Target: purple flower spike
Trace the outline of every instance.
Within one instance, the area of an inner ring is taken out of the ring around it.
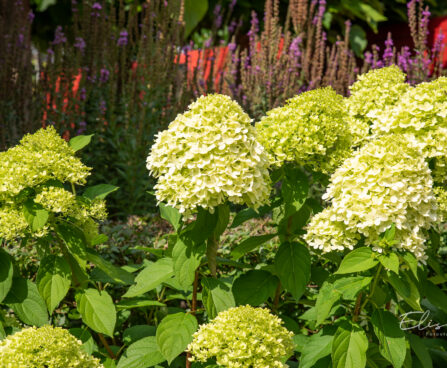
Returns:
[[[67,39],[64,34],[61,26],[58,26],[56,29],[55,33],[55,37],[52,43],[54,45],[56,45],[64,43],[68,40]]]
[[[128,41],[128,32],[125,30],[123,30],[122,32],[121,30],[117,43],[118,46],[123,47],[127,45]]]
[[[110,73],[107,68],[102,68],[100,71],[100,82],[102,83],[106,83],[108,81]]]
[[[83,38],[81,37],[76,37],[75,44],[74,42],[74,47],[79,49],[82,53],[83,52],[86,46],[86,44]]]

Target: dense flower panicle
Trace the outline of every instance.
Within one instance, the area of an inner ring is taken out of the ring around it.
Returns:
[[[218,365],[230,368],[285,368],[284,362],[293,352],[294,346],[292,338],[294,334],[283,327],[281,319],[271,314],[267,309],[251,307],[247,305],[228,309],[219,313],[217,317],[208,324],[200,326],[199,330],[195,333],[193,342],[189,345],[188,350],[192,355],[191,360],[205,362],[209,359],[215,358]]]
[[[103,368],[98,359],[86,353],[82,348],[82,342],[78,340],[66,330],[58,327],[46,326],[39,328],[32,327],[27,328],[8,337],[0,342],[0,368],[38,367],[57,368]]]
[[[23,237],[25,234],[29,225],[26,221],[21,207],[19,207],[8,205],[0,206],[0,238],[8,241],[18,237]]]
[[[437,206],[432,187],[433,182],[429,168],[416,142],[402,135],[388,135],[368,143],[343,163],[330,178],[330,184],[323,198],[331,201],[329,214],[322,215],[324,220],[330,219],[334,224],[330,227],[337,229],[343,225],[348,233],[357,233],[365,236],[365,244],[373,246],[376,251],[383,251],[377,244],[381,234],[395,223],[396,229],[395,248],[411,251],[420,259],[425,259],[424,244],[426,238],[423,231],[437,222]],[[321,231],[321,219],[317,218],[311,224],[307,237],[311,246],[325,250],[347,248],[352,246],[340,236],[333,238],[328,237],[326,245],[320,240],[324,238],[314,232]]]
[[[41,191],[37,193],[36,197],[34,198],[34,202],[40,204],[47,210],[51,212],[59,213],[68,212],[76,203],[76,199],[75,195],[68,191],[63,188],[51,186],[43,187]]]
[[[374,122],[377,117],[386,107],[393,106],[410,87],[405,81],[406,75],[396,65],[372,70],[357,77],[357,81],[350,87],[350,97],[345,99],[346,108],[349,114],[356,122],[357,125],[362,126],[365,130],[365,123],[367,127]]]
[[[305,241],[315,249],[319,249],[324,253],[335,251],[343,251],[344,249],[348,249],[352,250],[361,238],[360,233],[353,231],[349,231],[344,223],[339,221],[335,221],[335,215],[331,206],[313,216],[308,226],[308,230],[304,237]]]
[[[24,188],[37,186],[51,180],[57,180],[61,182],[68,182],[76,184],[85,184],[86,179],[90,172],[90,168],[86,167],[75,154],[72,148],[60,137],[52,126],[49,126],[45,129],[41,129],[33,134],[28,134],[21,139],[20,144],[6,151],[0,153],[0,176],[2,179],[0,183],[0,199],[2,198],[16,195],[21,192]]]
[[[216,94],[199,97],[184,114],[178,115],[165,131],[159,133],[147,159],[147,167],[152,175],[159,179],[155,187],[157,200],[177,208],[187,216],[201,207],[210,210],[228,200],[234,203],[243,204],[256,208],[268,201],[270,190],[270,181],[268,171],[269,159],[263,148],[256,140],[256,134],[249,117],[236,102],[232,101],[230,97]]]
[[[379,136],[387,134],[400,133],[414,136],[423,152],[426,158],[435,158],[436,162],[435,169],[433,174],[436,181],[441,182],[447,179],[446,157],[447,157],[447,77],[441,77],[431,82],[422,83],[408,90],[394,107],[388,109],[383,111],[373,125],[373,136]]]
[[[287,101],[286,105],[271,110],[256,125],[260,142],[272,156],[275,164],[280,165],[284,162],[293,162],[319,172],[328,173],[333,172],[342,161],[351,154],[351,147],[353,143],[353,139],[344,109],[343,97],[337,94],[331,87],[327,87],[303,93]]]

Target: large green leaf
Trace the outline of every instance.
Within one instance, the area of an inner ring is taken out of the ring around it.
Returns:
[[[69,253],[76,261],[81,269],[81,270],[85,270],[87,263],[87,243],[84,235],[82,231],[76,227],[71,225],[67,223],[62,223],[57,225],[56,230],[57,233],[64,242]]]
[[[83,350],[89,354],[94,354],[92,353],[98,351],[98,347],[93,337],[87,328],[70,328],[69,331],[70,333],[83,343]]]
[[[178,282],[185,292],[193,284],[195,277],[195,273],[200,264],[202,259],[206,252],[206,248],[204,244],[199,246],[187,245],[180,239],[178,239],[172,251],[173,271]]]
[[[253,209],[251,208],[245,208],[236,214],[230,227],[234,228],[251,219],[260,217],[260,214]]]
[[[299,368],[314,368],[317,361],[331,354],[333,338],[333,336],[322,336],[319,334],[315,334],[310,337],[307,342],[302,349],[301,354]]]
[[[93,249],[87,247],[86,252],[86,256],[88,260],[94,264],[100,269],[114,282],[118,284],[129,285],[134,282],[134,276],[130,273],[126,271],[121,268],[114,265],[103,258]]]
[[[193,315],[184,313],[178,313],[169,315],[164,318],[159,325],[156,332],[156,340],[160,351],[169,364],[180,354],[186,349],[188,345],[193,339],[192,335],[197,330],[198,326],[196,318]]]
[[[10,255],[0,247],[0,304],[7,295],[11,288],[13,281],[13,266]]]
[[[28,325],[40,327],[48,323],[48,314],[45,302],[40,295],[36,285],[29,280],[19,277],[15,277],[11,288],[7,296],[4,300],[3,303],[9,306],[19,318],[22,322]]]
[[[173,276],[174,272],[173,267],[173,263],[171,258],[161,258],[156,263],[152,263],[147,266],[136,276],[135,281],[135,285],[132,285],[128,290],[123,296],[124,297],[129,298],[139,296],[155,288],[163,282],[167,280]]]
[[[143,325],[134,325],[134,326],[127,328],[123,333],[123,342],[127,345],[129,345],[145,337],[150,336],[155,336],[156,334],[156,328],[155,326]]]
[[[184,10],[185,32],[185,37],[187,37],[194,29],[202,19],[205,15],[208,9],[208,0],[184,0]]]
[[[39,269],[37,273],[36,281],[39,292],[45,301],[48,309],[51,314],[67,294],[71,284],[71,270],[67,261],[62,257],[54,255],[48,255],[42,259]]]
[[[214,234],[216,228],[218,223],[218,212],[211,213],[201,208],[200,208],[198,212],[196,220],[192,223],[187,226],[180,234],[180,238],[186,243],[192,245],[200,245],[206,241],[210,236]]]
[[[181,220],[182,216],[179,211],[179,210],[173,207],[167,205],[161,202],[159,206],[160,210],[160,214],[162,218],[166,220],[173,226],[175,230],[178,230],[181,224]]]
[[[113,332],[116,324],[116,313],[115,306],[111,297],[106,291],[99,291],[91,288],[82,291],[76,295],[77,308],[82,317],[84,323],[95,331],[109,336],[113,336]]]
[[[447,313],[447,294],[437,286],[430,281],[428,280],[424,280],[423,285],[423,291],[428,300],[435,306],[442,310],[443,312]]]
[[[166,305],[162,303],[155,300],[150,300],[146,298],[129,298],[131,299],[127,299],[123,300],[116,304],[117,311],[118,310],[126,309],[141,308],[155,306],[161,307],[166,306]]]
[[[335,290],[342,294],[342,298],[346,300],[354,300],[359,292],[371,283],[373,277],[356,276],[351,277],[344,277],[335,281],[334,284],[334,290]]]
[[[273,296],[278,284],[278,278],[267,271],[261,270],[251,270],[239,276],[234,282],[232,289],[235,300],[237,305],[242,305],[251,304],[249,305],[257,306],[263,303],[271,296]]]
[[[231,291],[231,284],[228,284],[220,280],[213,278],[203,278],[202,281],[203,290],[202,291],[202,300],[207,312],[210,319],[214,318],[217,314],[230,308],[235,306],[235,302],[234,297]]]
[[[358,272],[365,271],[375,266],[379,263],[375,258],[374,254],[370,248],[366,247],[362,247],[354,250],[347,254],[343,259],[338,270],[337,269],[336,274],[342,274]]]
[[[335,334],[332,346],[332,358],[333,368],[364,368],[366,365],[366,352],[368,348],[368,340],[364,331],[357,324],[347,323],[346,324],[339,326]]]
[[[404,332],[400,327],[398,319],[391,313],[387,311],[376,309],[371,316],[371,321],[375,333],[379,341],[380,345],[379,344],[380,353],[392,364],[394,368],[400,368],[404,364],[406,353],[406,344]]]
[[[240,258],[246,254],[252,251],[262,244],[275,237],[277,234],[264,234],[266,235],[253,236],[246,239],[237,245],[232,249],[231,254],[232,259],[236,260]]]
[[[399,272],[399,258],[396,253],[391,253],[386,255],[381,253],[378,257],[380,263],[387,269],[396,273],[397,275]]]
[[[317,319],[317,325],[321,324],[330,314],[331,310],[333,306],[341,297],[342,293],[338,291],[334,288],[334,285],[328,282],[324,282],[318,294],[315,306]]]
[[[156,365],[161,363],[166,360],[160,351],[155,336],[149,336],[138,340],[129,346],[119,361],[117,368],[145,368],[152,367]]]
[[[99,199],[105,199],[107,195],[118,190],[120,188],[118,187],[113,185],[107,184],[99,184],[88,188],[84,191],[83,196],[90,199],[90,200]]]
[[[92,135],[79,135],[70,139],[69,144],[69,145],[75,152],[80,150],[86,146],[91,142],[91,138],[93,137],[93,133]],[[47,1],[48,3],[48,0],[43,0],[44,2]]]
[[[282,182],[281,191],[282,195],[285,205],[285,217],[288,217],[294,213],[300,210],[306,200],[308,195],[309,187],[308,180],[305,174],[299,169],[294,167],[286,166],[285,169],[285,174],[284,178]]]
[[[302,296],[310,279],[311,271],[311,265],[310,254],[306,246],[302,244],[294,242],[286,242],[281,245],[278,250],[275,257],[275,265],[276,273],[280,279],[282,286],[291,293],[293,297],[297,300]]]
[[[411,348],[414,352],[416,356],[421,364],[423,368],[433,368],[433,362],[429,351],[424,343],[420,337],[416,335],[412,334],[408,334],[408,339],[410,343]]]
[[[223,234],[227,227],[229,222],[230,216],[230,209],[227,203],[218,206],[215,210],[217,213],[217,221],[216,226],[214,230],[214,235],[217,239],[221,234]]]
[[[23,213],[26,220],[31,227],[32,231],[36,231],[44,227],[47,222],[49,215],[48,211],[44,209],[41,205],[36,203],[32,200],[29,200],[24,203],[23,209]]]

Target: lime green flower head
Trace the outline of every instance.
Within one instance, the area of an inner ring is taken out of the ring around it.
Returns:
[[[16,238],[25,236],[27,230],[29,225],[26,221],[23,212],[22,207],[18,207],[10,205],[0,206],[0,238],[8,241],[12,240]]]
[[[344,159],[350,155],[352,140],[351,134],[344,110],[343,97],[337,94],[331,87],[327,87],[303,93],[287,101],[285,106],[276,108],[270,111],[256,125],[260,142],[272,156],[275,164],[279,166],[284,162],[294,162],[301,166],[307,167],[314,171],[329,173],[334,171]]]
[[[335,223],[330,228],[345,227],[347,234],[356,233],[365,236],[365,243],[372,246],[377,252],[382,252],[379,243],[380,235],[394,224],[396,225],[395,248],[411,251],[421,260],[425,259],[425,245],[426,237],[423,230],[433,226],[437,220],[437,204],[432,188],[433,182],[429,168],[418,147],[402,135],[389,135],[368,143],[343,163],[330,178],[330,184],[323,199],[331,201],[330,216],[325,215],[324,219]],[[322,220],[318,218],[311,223],[307,237],[311,247],[327,249],[340,249],[346,245],[342,237],[327,238],[328,243],[319,242],[321,235],[314,233],[322,228],[314,224]]]
[[[283,327],[280,319],[270,313],[267,309],[251,307],[247,305],[229,309],[218,314],[216,318],[206,325],[202,325],[194,335],[194,341],[187,347],[192,356],[191,360],[205,362],[209,359],[215,358],[219,366],[231,368],[281,368],[286,367],[283,362],[293,353],[294,347],[292,338],[293,334]]]
[[[28,187],[33,187],[51,180],[55,180],[77,184],[84,184],[90,171],[75,155],[73,149],[69,146],[67,142],[60,137],[52,126],[49,126],[45,129],[40,129],[34,134],[27,134],[20,142],[20,144],[4,152],[0,152],[0,176],[2,179],[0,183],[0,198],[10,197],[18,194],[24,189]]]
[[[31,327],[27,328],[8,337],[0,342],[0,368],[42,367],[51,368],[103,368],[98,359],[91,356],[82,350],[82,342],[78,340],[67,331],[61,328],[49,326],[45,326],[40,328]]]
[[[357,80],[350,88],[350,97],[345,99],[346,108],[349,114],[360,126],[368,126],[373,123],[379,114],[387,107],[392,106],[398,102],[401,97],[410,87],[405,81],[406,75],[396,65],[372,70],[359,76]]]
[[[437,182],[441,182],[447,179],[447,169],[446,165],[447,149],[447,77],[441,77],[431,82],[422,83],[408,90],[394,107],[384,111],[379,117],[373,126],[373,135],[378,136],[387,134],[400,133],[413,136],[418,143],[426,158],[433,158],[436,162],[434,172],[434,177]]]
[[[216,94],[199,97],[184,114],[178,115],[165,131],[159,133],[147,161],[147,167],[151,174],[159,179],[155,187],[157,200],[177,208],[186,215],[193,213],[200,207],[210,210],[227,201],[256,208],[268,201],[270,190],[270,181],[268,171],[268,157],[263,148],[256,140],[256,134],[249,117],[236,102],[227,96]]]

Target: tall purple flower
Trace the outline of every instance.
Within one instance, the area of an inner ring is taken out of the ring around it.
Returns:
[[[35,14],[31,11],[29,11],[27,18],[30,23],[32,23],[35,17]]]
[[[61,26],[57,26],[56,30],[55,31],[55,36],[53,41],[52,44],[55,45],[61,44],[66,42],[67,40]]]
[[[96,2],[92,5],[92,9],[91,16],[98,17],[100,17],[100,12],[102,9],[102,7],[100,3]]]
[[[123,47],[127,45],[128,41],[128,32],[125,30],[123,30],[122,32],[121,30],[117,43],[118,46]]]
[[[86,46],[86,44],[83,38],[81,37],[76,37],[74,45],[74,47],[79,49],[82,53],[83,52]]]
[[[100,71],[100,82],[102,83],[106,83],[108,81],[110,73],[107,68],[102,68]]]
[[[405,72],[407,72],[408,71],[411,64],[411,55],[410,48],[407,46],[403,46],[400,53],[398,56],[397,61],[398,66]]]
[[[386,41],[385,42],[385,49],[383,55],[384,64],[388,66],[391,65],[394,54],[393,51],[393,41],[391,37],[391,34],[389,33]]]

